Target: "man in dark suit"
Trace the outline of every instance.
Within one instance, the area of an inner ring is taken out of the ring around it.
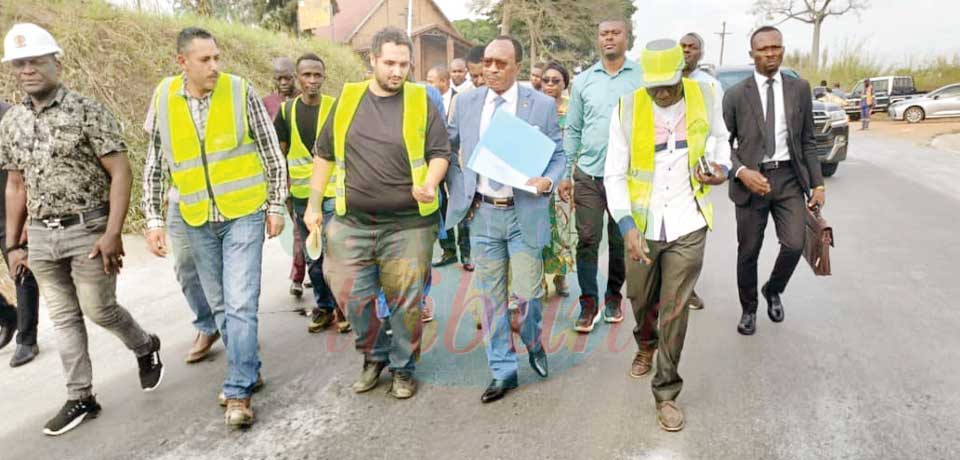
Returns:
[[[776,323],[784,320],[784,308],[780,298],[802,254],[804,242],[805,204],[810,207],[823,207],[825,200],[825,192],[819,162],[814,149],[814,127],[810,84],[804,80],[789,77],[780,72],[784,51],[782,33],[774,27],[766,26],[756,30],[751,37],[751,55],[755,64],[755,74],[726,91],[723,106],[724,118],[732,139],[738,143],[732,154],[733,166],[729,194],[736,207],[738,234],[737,278],[742,314],[738,329],[741,334],[752,335],[756,328],[757,292],[757,263],[769,215],[773,216],[780,245],[780,251],[769,280],[760,289],[767,303],[769,317]]]

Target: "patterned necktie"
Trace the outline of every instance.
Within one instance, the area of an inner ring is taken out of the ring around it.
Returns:
[[[499,110],[506,101],[502,96],[497,96],[494,100],[494,115]],[[492,179],[488,179],[488,184],[491,189],[495,191],[500,190],[504,185]]]
[[[771,78],[767,80],[766,101],[766,111],[765,134],[766,141],[765,150],[765,158],[770,160],[774,156],[776,148],[776,123],[774,91],[774,86],[775,80]]]

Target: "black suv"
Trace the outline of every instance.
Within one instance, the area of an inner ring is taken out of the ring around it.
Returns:
[[[846,159],[849,136],[849,119],[844,112],[844,108],[834,104],[813,100],[815,130],[816,150],[821,163],[822,174],[827,177],[832,176],[836,171],[840,163]],[[725,66],[717,69],[715,76],[720,82],[725,92],[734,85],[747,78],[752,78],[755,68],[751,66]],[[797,72],[787,67],[780,70],[785,74],[793,77],[800,78]]]

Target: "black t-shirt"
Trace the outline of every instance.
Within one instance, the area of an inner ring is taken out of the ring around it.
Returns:
[[[429,216],[420,216],[417,202],[412,195],[412,182],[410,166],[402,135],[403,117],[403,92],[387,97],[379,97],[368,90],[361,100],[347,135],[345,147],[347,213],[343,218],[352,225],[395,225],[399,228],[412,228],[438,224],[440,214],[434,213]],[[428,116],[425,149],[426,163],[436,158],[450,159],[451,153],[445,125],[434,104],[427,102]],[[332,126],[336,108],[334,104],[313,153],[328,161],[334,161]]]
[[[312,106],[305,104],[301,98],[297,100],[296,104],[297,126],[301,140],[308,151],[312,151],[314,146],[317,133],[317,126],[320,108],[320,105]],[[274,121],[274,126],[279,142],[284,142],[291,146],[291,130],[289,125],[292,114],[287,110],[294,108],[290,102],[284,102]]]

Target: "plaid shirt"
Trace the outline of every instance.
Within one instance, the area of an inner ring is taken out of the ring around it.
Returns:
[[[253,138],[256,141],[268,184],[268,198],[265,208],[269,214],[281,216],[285,215],[285,203],[288,192],[286,161],[280,149],[276,134],[266,109],[252,86],[248,84],[247,105],[248,124]],[[144,172],[142,208],[145,215],[148,229],[160,228],[164,227],[163,210],[164,187],[167,182],[164,178],[164,171],[169,172],[169,165],[163,166],[166,161],[162,152],[160,131],[156,119],[155,111],[151,109],[148,113],[145,125],[152,134],[148,146]],[[186,93],[186,81],[179,94],[186,99],[202,143],[210,106],[210,93],[199,99]],[[211,202],[209,213],[209,222],[221,222],[227,220]]]

